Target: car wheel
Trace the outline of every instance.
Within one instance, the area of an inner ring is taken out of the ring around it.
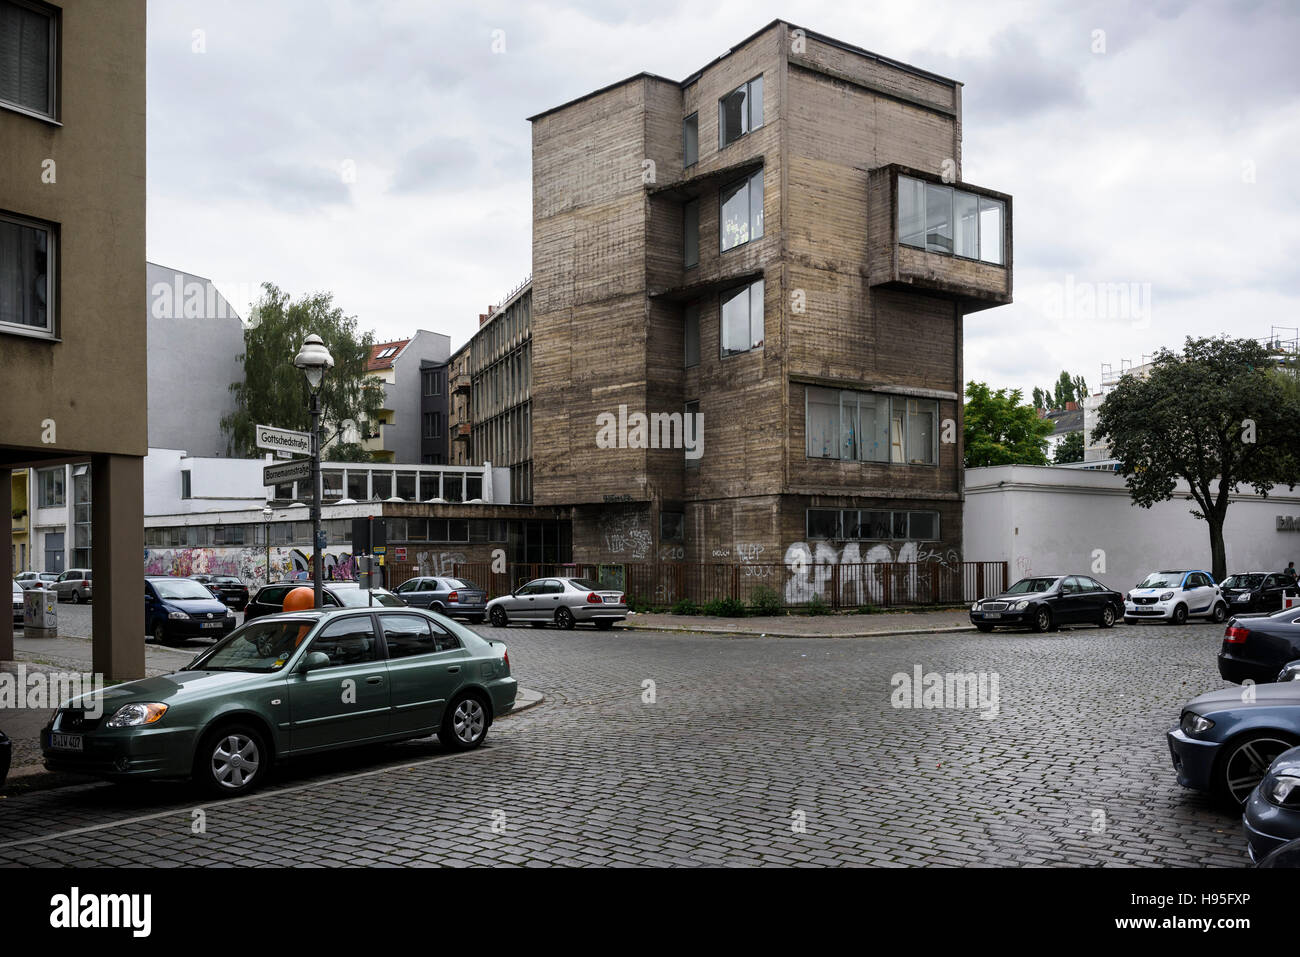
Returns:
[[[467,694],[453,700],[446,713],[439,734],[440,741],[448,748],[462,751],[477,748],[485,738],[489,723],[488,711],[481,699],[473,694]]]
[[[1180,603],[1174,608],[1171,619],[1172,623],[1179,625],[1185,624],[1188,617],[1188,612],[1186,606]]]
[[[1215,766],[1213,785],[1215,796],[1226,805],[1240,808],[1263,778],[1272,762],[1281,754],[1295,746],[1295,738],[1282,732],[1266,731],[1248,734],[1233,741],[1225,747]]]
[[[1106,605],[1102,612],[1099,624],[1101,628],[1110,628],[1114,626],[1116,619],[1116,614],[1114,609],[1111,605]]]
[[[163,623],[159,621],[154,626],[152,634],[155,642],[160,645],[168,643],[166,635],[166,630]]]
[[[446,613],[444,606],[440,603],[436,602],[432,602],[428,607],[429,611],[439,614],[445,615]]]
[[[228,725],[212,732],[205,737],[196,759],[195,776],[206,790],[218,796],[231,797],[245,794],[261,784],[269,764],[269,752],[261,733],[252,727],[245,725]]]
[[[1033,621],[1034,629],[1039,632],[1044,632],[1049,630],[1053,624],[1051,611],[1046,607],[1041,607],[1036,612]]]
[[[1215,605],[1211,618],[1213,622],[1220,624],[1227,620],[1228,614],[1228,609],[1224,603],[1220,602]]]
[[[562,607],[556,611],[556,622],[559,627],[565,630],[572,630],[576,624],[573,614],[566,608]]]
[[[983,633],[991,633],[994,629],[994,625],[983,623],[977,623],[975,626],[977,630]]]
[[[491,610],[490,617],[491,623],[494,627],[503,628],[509,627],[508,617],[501,606],[496,606]]]

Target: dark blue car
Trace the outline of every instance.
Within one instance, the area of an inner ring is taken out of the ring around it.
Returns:
[[[180,644],[190,639],[202,637],[221,638],[236,627],[236,615],[204,585],[192,579],[160,576],[153,576],[145,578],[145,607],[146,631],[159,643],[171,645]]]
[[[1244,808],[1243,821],[1248,841],[1251,859],[1256,862],[1291,841],[1300,838],[1300,747],[1285,752],[1273,762],[1264,778],[1251,794]]]
[[[1184,706],[1178,726],[1168,731],[1167,738],[1179,783],[1188,788],[1209,792],[1226,805],[1242,807],[1278,757],[1300,743],[1300,681],[1226,689],[1202,695]]]

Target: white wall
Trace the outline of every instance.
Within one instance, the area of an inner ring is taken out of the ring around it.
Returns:
[[[1126,591],[1153,569],[1211,568],[1208,525],[1188,513],[1196,504],[1186,499],[1187,489],[1183,484],[1173,499],[1144,510],[1132,504],[1122,477],[1112,472],[1032,466],[999,466],[965,471],[964,559],[1008,561],[1011,581],[1029,574],[1083,573],[1092,575],[1116,590]],[[1265,499],[1246,489],[1232,497],[1224,527],[1228,572],[1283,569],[1290,559],[1300,564],[1300,532],[1277,531],[1277,515],[1300,516],[1300,492],[1279,487]],[[1105,560],[1105,571],[1096,570],[1097,550]]]

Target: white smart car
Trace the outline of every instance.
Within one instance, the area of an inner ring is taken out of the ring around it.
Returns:
[[[1199,570],[1154,571],[1125,596],[1124,622],[1130,624],[1143,620],[1160,620],[1182,625],[1189,617],[1205,618],[1221,624],[1229,616],[1229,608],[1220,588],[1209,573]]]

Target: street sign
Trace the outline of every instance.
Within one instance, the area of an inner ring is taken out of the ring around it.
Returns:
[[[258,447],[278,452],[287,452],[308,455],[312,454],[311,437],[309,433],[280,429],[268,426],[258,425],[255,432],[255,443]]]
[[[386,552],[386,546],[374,546],[372,550],[375,555],[379,556],[383,556]]]
[[[284,463],[265,466],[263,472],[264,486],[273,486],[298,481],[308,481],[311,477],[311,459],[295,459]]]
[[[407,561],[406,547],[395,546],[395,560],[401,562]]]

